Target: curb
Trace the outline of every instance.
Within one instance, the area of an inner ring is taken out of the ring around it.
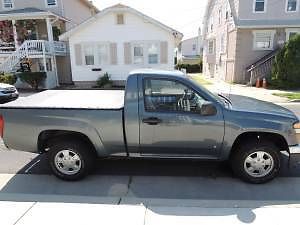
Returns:
[[[244,200],[205,200],[183,199],[146,198],[126,197],[118,198],[120,197],[109,197],[87,196],[61,195],[55,195],[25,194],[17,194],[9,193],[7,194],[0,194],[0,201],[11,202],[30,202],[51,203],[74,204],[94,204],[132,206],[157,207],[166,207],[209,208],[300,208],[300,201],[280,201],[282,200],[274,201],[266,201]]]

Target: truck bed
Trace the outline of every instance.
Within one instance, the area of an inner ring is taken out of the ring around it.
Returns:
[[[121,90],[49,90],[24,98],[19,98],[18,100],[1,105],[0,104],[0,108],[24,108],[28,109],[33,108],[46,108],[53,109],[51,108],[68,109],[122,109],[124,106],[124,96],[125,92]]]

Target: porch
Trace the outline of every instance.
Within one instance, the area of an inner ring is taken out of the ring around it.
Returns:
[[[0,71],[3,72],[15,73],[24,71],[22,64],[25,62],[27,66],[26,69],[33,72],[45,72],[51,76],[51,87],[47,86],[46,88],[54,87],[58,85],[57,68],[56,61],[58,57],[63,57],[67,55],[67,47],[65,42],[58,41],[58,38],[61,33],[65,31],[65,24],[66,20],[50,12],[34,12],[26,14],[15,11],[4,14],[0,14]],[[55,82],[53,82],[53,75],[54,73]]]

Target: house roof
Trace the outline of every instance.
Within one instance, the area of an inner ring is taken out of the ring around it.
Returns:
[[[183,38],[183,34],[180,32],[146,15],[128,6],[122,4],[118,4],[110,7],[106,8],[95,15],[72,29],[65,33],[60,36],[60,40],[64,40],[68,39],[71,35],[83,27],[85,27],[95,20],[99,19],[107,14],[111,12],[118,12],[122,11],[126,12],[130,12],[141,17],[145,20],[161,28],[170,32],[174,35],[174,37],[180,40]]]
[[[24,9],[19,9],[6,11],[2,11],[1,10],[0,15],[5,14],[12,14],[27,13],[32,13],[41,12],[45,12],[47,11],[36,8],[22,8]]]
[[[291,19],[289,20],[238,20],[237,23],[237,27],[240,28],[261,28],[280,27],[300,27],[300,19]]]
[[[32,7],[30,8],[26,8],[13,10],[5,11],[0,12],[0,20],[22,19],[28,19],[35,18],[52,16],[60,19],[66,21],[68,21],[69,20],[65,18],[49,11],[43,10],[36,8]]]

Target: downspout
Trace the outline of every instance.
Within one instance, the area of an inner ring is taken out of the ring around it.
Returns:
[[[62,16],[65,17],[65,11],[64,4],[64,0],[61,0],[61,4]]]

